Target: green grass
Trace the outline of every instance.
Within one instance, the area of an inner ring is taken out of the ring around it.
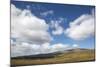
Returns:
[[[64,63],[68,63],[77,62],[90,61],[94,61],[95,59],[95,51],[93,50],[89,50],[85,51],[77,51],[68,53],[64,53],[59,55],[55,55],[55,57],[53,58],[39,59],[11,59],[11,65],[17,66],[30,65],[36,65],[47,64],[51,64]]]

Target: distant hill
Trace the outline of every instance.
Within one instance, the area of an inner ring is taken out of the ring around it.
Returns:
[[[56,55],[58,55],[62,53],[60,52],[55,52],[53,53],[44,54],[32,55],[24,56],[12,57],[12,59],[43,59],[48,58],[52,58]]]
[[[90,51],[94,51],[94,49],[90,49],[82,48],[74,48],[76,49],[71,49],[63,51],[63,52],[68,53],[75,52],[79,52]]]
[[[78,52],[89,51],[93,51],[93,49],[86,49],[79,48],[75,49],[70,49],[68,50],[55,52],[51,53],[43,54],[31,55],[23,56],[11,57],[13,59],[33,59],[31,58],[36,59],[40,59],[51,58],[64,53],[69,53]]]
[[[11,65],[19,66],[20,65],[31,65],[44,64],[48,64],[63,63],[77,62],[88,61],[94,61],[95,59],[95,50],[93,49],[86,49],[79,48],[75,49],[71,49],[59,52],[57,52],[45,54],[31,55],[25,56],[11,57]]]

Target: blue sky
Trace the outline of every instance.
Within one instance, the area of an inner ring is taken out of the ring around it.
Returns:
[[[63,28],[63,32],[66,30],[66,29],[70,28],[70,24],[71,22],[75,23],[73,21],[80,17],[80,16],[85,14],[86,16],[87,14],[90,15],[92,14],[92,10],[96,9],[95,8],[94,6],[90,6],[86,5],[88,6],[84,5],[85,6],[81,5],[77,5],[61,4],[53,4],[47,3],[31,2],[15,1],[11,1],[11,4],[13,4],[18,8],[22,10],[27,9],[31,11],[31,13],[37,17],[45,20],[47,24],[50,24],[52,20],[53,21],[62,21],[58,24],[61,25],[59,26]],[[52,31],[56,29],[53,28],[49,28],[48,31],[53,38],[53,39],[50,43],[52,44],[50,45],[58,43],[69,44],[72,46],[73,44],[77,44],[80,46],[78,47],[85,48],[94,48],[95,46],[95,35],[90,35],[90,36],[85,38],[81,40],[76,40],[69,36],[68,37],[66,33],[66,36],[64,33],[60,34],[61,35],[54,35],[53,36]],[[88,27],[87,28],[88,30]]]

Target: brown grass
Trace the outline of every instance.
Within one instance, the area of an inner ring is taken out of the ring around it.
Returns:
[[[93,51],[84,51],[82,52],[75,52],[69,53],[65,53],[58,55],[53,58],[43,59],[11,59],[11,65],[17,66],[30,65],[36,65],[47,64],[51,64],[64,63],[78,62],[87,61],[94,61],[95,59],[95,52]]]

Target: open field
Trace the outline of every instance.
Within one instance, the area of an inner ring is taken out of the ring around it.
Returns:
[[[79,62],[90,61],[94,61],[95,59],[95,51],[93,50],[80,50],[74,51],[76,50],[72,50],[68,52],[64,52],[60,54],[56,54],[58,55],[55,54],[53,57],[47,58],[42,58],[44,59],[40,58],[35,58],[37,59],[31,58],[11,58],[11,65],[13,66],[17,66],[30,65],[35,65],[48,64],[53,64],[62,63],[66,63]]]

